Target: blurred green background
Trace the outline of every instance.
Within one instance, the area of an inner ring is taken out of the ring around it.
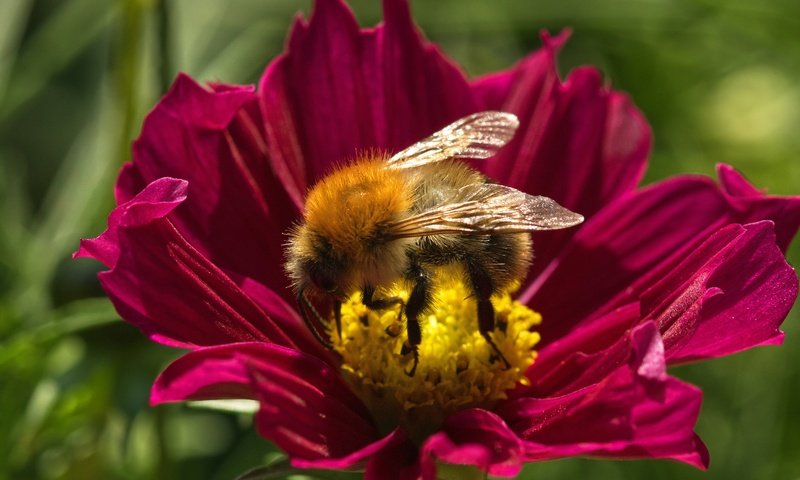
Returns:
[[[163,366],[179,352],[149,343],[136,329],[120,321],[95,281],[99,263],[68,258],[80,239],[102,232],[112,201],[112,181],[147,113],[180,70],[206,82],[255,83],[266,63],[278,53],[294,12],[308,9],[308,1],[267,0],[0,0],[0,479],[229,479],[277,454],[252,432],[248,417],[177,406],[147,407],[149,385]],[[438,43],[473,76],[506,67],[539,45],[538,30],[572,27],[575,33],[560,57],[563,74],[579,64],[596,64],[616,88],[629,92],[650,121],[657,136],[647,182],[685,171],[712,174],[715,161],[729,162],[771,193],[800,193],[800,131],[800,4],[795,0],[616,0],[612,1],[418,0],[412,3],[416,19],[430,39]],[[703,387],[706,399],[697,429],[710,448],[713,463],[706,474],[676,463],[651,461],[618,462],[571,459],[527,466],[522,478],[608,478],[799,479],[800,473],[800,330],[797,311],[785,322],[786,346],[759,349],[729,358],[674,370],[675,374]],[[379,1],[361,0],[352,3],[362,24],[372,25],[381,19]],[[795,241],[789,260],[800,265],[800,249]]]

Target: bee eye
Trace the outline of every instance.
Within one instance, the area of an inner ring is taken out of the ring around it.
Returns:
[[[310,273],[310,278],[313,284],[320,289],[329,293],[332,293],[336,291],[336,284],[330,277],[323,273],[317,270],[312,270]]]

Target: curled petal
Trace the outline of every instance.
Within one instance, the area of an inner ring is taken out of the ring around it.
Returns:
[[[666,346],[666,357],[671,364],[727,355],[756,346],[780,343],[783,335],[779,328],[795,301],[798,291],[797,277],[776,245],[772,222],[763,221],[747,225],[731,224],[717,231],[675,263],[667,263],[649,273],[626,290],[623,298],[628,297],[629,303],[601,315],[591,316],[578,324],[566,335],[544,347],[532,369],[542,385],[542,378],[564,378],[555,371],[573,365],[576,370],[585,374],[596,367],[591,355],[610,344],[632,326],[651,319],[658,325]]]
[[[770,220],[775,223],[776,242],[784,253],[800,227],[800,196],[792,196],[788,197],[767,195],[763,192],[757,189],[745,179],[743,175],[729,165],[721,164],[716,167],[721,187],[728,200],[741,214],[737,219],[739,223],[749,223],[761,220]]]
[[[578,383],[573,380],[583,374],[567,370],[568,376],[561,389],[550,396],[524,396],[506,402],[497,411],[524,442],[526,460],[543,460],[576,455],[587,455],[620,458],[672,458],[704,469],[708,462],[708,452],[693,430],[699,412],[701,392],[696,388],[666,375],[663,345],[654,323],[648,322],[633,329],[625,341],[602,355],[598,354],[592,361],[606,365],[593,371],[592,378],[583,377]],[[627,359],[617,354],[626,350]],[[535,389],[529,395],[537,395]]]
[[[201,347],[184,355],[171,363],[159,376],[154,383],[151,392],[150,401],[151,405],[192,400],[233,399],[257,399],[246,365],[250,356],[260,354],[265,347],[263,343],[251,342],[208,347]]]
[[[79,250],[74,253],[73,258],[93,258],[101,262],[111,269],[115,266],[120,255],[119,244],[119,232],[121,228],[140,226],[165,216],[186,200],[186,194],[188,183],[184,180],[172,178],[161,178],[148,185],[140,192],[113,210],[109,217],[107,230],[94,239],[87,239],[81,241]]]
[[[531,382],[531,387],[518,389],[517,396],[523,391],[526,396],[545,397],[561,396],[601,381],[622,363],[629,362],[634,352],[635,338],[627,332],[639,322],[641,315],[638,303],[633,303],[609,313],[592,322],[582,324],[568,335],[544,347],[526,373]]]
[[[658,324],[664,338],[670,364],[726,355],[759,345],[780,343],[783,336],[779,329],[798,295],[798,279],[793,269],[788,265],[776,244],[774,226],[770,220],[746,225],[731,225],[718,231],[642,295],[642,314]]]
[[[151,183],[137,196],[116,208],[110,216],[108,230],[96,239],[83,242],[77,256],[92,256],[105,262],[112,269],[99,273],[100,283],[122,317],[140,328],[154,340],[171,345],[190,347],[257,340],[295,347],[293,340],[222,271],[186,240],[175,227],[168,216],[185,199],[186,181],[173,179],[160,179]]]
[[[421,461],[423,478],[432,480],[436,478],[435,459],[451,464],[476,466],[494,476],[512,477],[518,474],[521,469],[524,456],[523,443],[498,415],[482,409],[469,409],[455,413],[448,418],[440,431],[427,439],[421,449]]]
[[[560,422],[556,422],[539,432],[530,431],[530,441],[525,443],[525,456],[527,461],[537,461],[581,455],[586,456],[626,459],[639,458],[665,458],[679,461],[704,469],[708,467],[709,459],[708,451],[700,439],[692,430],[698,415],[702,396],[699,389],[671,377],[665,384],[665,397],[663,401],[642,398],[626,392],[628,380],[620,375],[613,377],[599,388],[590,393],[596,397],[592,405],[582,405],[570,402],[568,398],[551,405],[542,415],[553,414],[558,411],[565,412]],[[627,403],[629,408],[621,411],[616,407],[621,403]],[[616,427],[615,422],[630,422],[623,428]],[[531,400],[529,408],[538,402]]]
[[[289,200],[282,186],[269,167],[261,117],[253,87],[227,86],[217,85],[215,90],[204,88],[185,75],[179,75],[171,89],[145,119],[141,134],[133,146],[133,163],[123,167],[116,188],[117,202],[124,202],[149,183],[161,177],[178,177],[188,181],[188,198],[172,217],[173,222],[184,237],[205,256],[220,267],[257,280],[282,295],[288,297],[287,284],[281,269],[283,233],[300,212]]]
[[[547,318],[558,318],[559,322],[545,322],[542,327],[543,344],[556,341],[568,332],[581,328],[580,324],[596,320],[608,312],[639,299],[641,294],[673,270],[715,232],[726,225],[760,216],[772,217],[781,222],[781,231],[793,234],[796,229],[791,216],[779,212],[793,212],[794,198],[767,197],[771,209],[761,208],[761,201],[749,201],[722,191],[713,183],[701,177],[677,177],[651,186],[616,201],[586,223],[564,249],[560,257],[552,261],[523,293],[520,299],[530,304]]]
[[[578,323],[592,316],[597,316],[630,301],[630,285],[650,273],[655,267],[669,259],[679,259],[710,234],[731,221],[732,215],[724,198],[713,183],[700,177],[682,177],[665,181],[618,200],[584,224],[565,248],[560,257],[552,261],[545,270],[520,296],[521,301],[530,304],[545,317],[559,320],[543,323],[541,329],[543,342],[548,343],[556,340],[575,328]],[[625,299],[614,299],[622,294]]]

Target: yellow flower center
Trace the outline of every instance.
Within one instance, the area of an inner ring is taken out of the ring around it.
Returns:
[[[343,357],[342,374],[369,408],[382,431],[388,431],[401,424],[414,439],[422,439],[437,429],[448,414],[468,407],[489,407],[498,400],[506,398],[506,392],[518,384],[528,384],[524,373],[537,356],[534,347],[541,337],[531,329],[541,323],[541,316],[513,299],[505,292],[492,298],[495,311],[495,329],[490,335],[509,363],[510,369],[498,358],[478,331],[477,308],[471,292],[458,280],[449,279],[439,283],[432,308],[420,320],[422,339],[419,349],[419,365],[413,378],[406,374],[414,360],[411,354],[404,355],[403,345],[406,340],[406,318],[399,318],[400,306],[375,312],[362,304],[360,293],[353,294],[342,306],[342,335],[331,334],[335,349]],[[384,293],[387,297],[398,296],[407,301],[409,290],[400,283]]]

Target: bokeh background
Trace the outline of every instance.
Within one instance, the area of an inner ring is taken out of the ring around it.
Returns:
[[[206,82],[255,83],[266,64],[279,52],[294,12],[308,10],[308,1],[271,0],[0,0],[0,479],[229,479],[280,454],[253,433],[248,416],[177,406],[147,407],[149,385],[163,366],[180,352],[149,343],[136,329],[120,321],[96,282],[98,262],[69,259],[79,239],[101,233],[112,202],[112,183],[146,114],[180,70]],[[652,124],[656,139],[646,183],[682,172],[713,173],[714,162],[732,163],[758,185],[778,194],[800,193],[800,4],[795,0],[616,0],[610,1],[414,0],[414,15],[426,33],[473,76],[506,67],[539,45],[538,29],[575,29],[559,60],[563,76],[579,64],[596,64],[615,88],[629,92]],[[521,478],[800,479],[800,319],[796,310],[785,324],[788,339],[782,348],[763,348],[704,364],[675,369],[673,373],[703,387],[706,396],[697,430],[709,446],[713,461],[707,474],[677,463],[652,461],[618,462],[572,459],[527,466]],[[362,25],[380,21],[380,4],[374,0],[352,1]],[[798,241],[788,255],[795,266],[800,264]]]

